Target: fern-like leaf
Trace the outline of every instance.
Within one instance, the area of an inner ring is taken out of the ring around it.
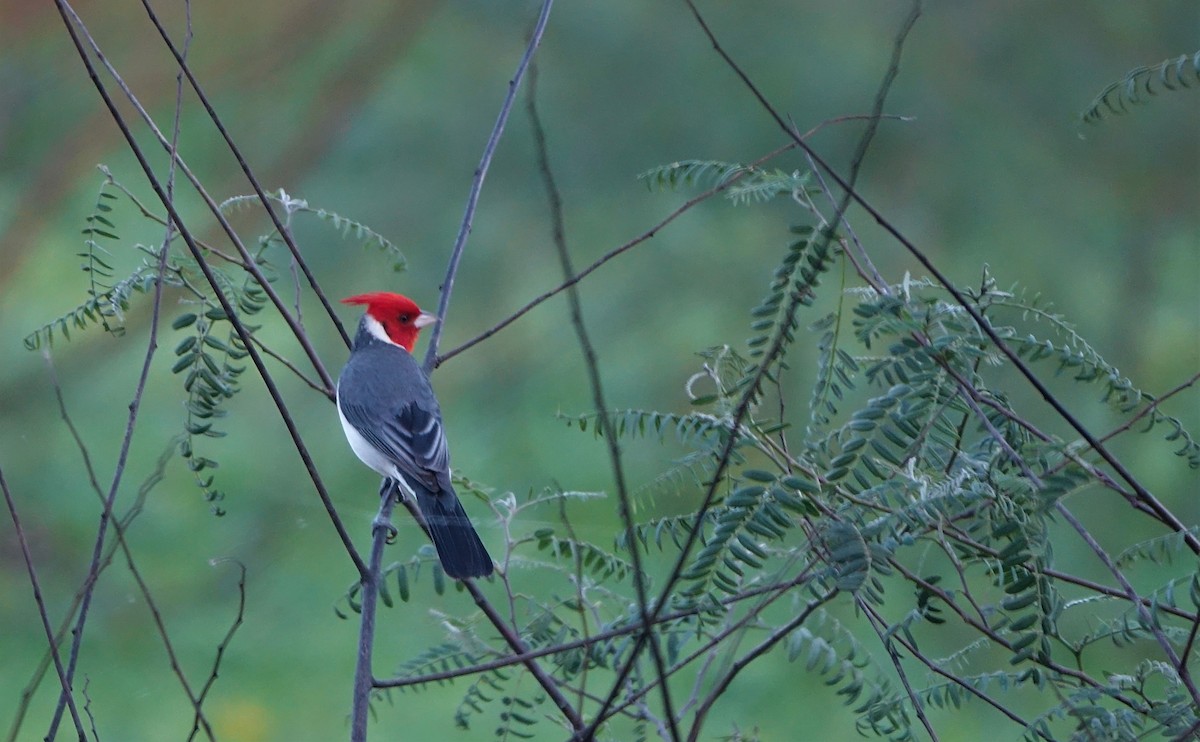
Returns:
[[[1146,104],[1150,98],[1162,92],[1176,92],[1200,85],[1200,50],[1191,55],[1185,54],[1179,57],[1166,60],[1154,66],[1138,67],[1131,70],[1120,80],[1112,83],[1103,89],[1081,114],[1082,121],[1095,125],[1110,115],[1120,115],[1128,112],[1131,106]]]

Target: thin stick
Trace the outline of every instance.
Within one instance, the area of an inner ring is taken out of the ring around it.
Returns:
[[[864,612],[872,628],[883,645],[904,688],[911,704],[916,714],[932,740],[936,742],[939,738],[932,724],[926,714],[924,706],[911,684],[901,662],[891,635],[885,633],[885,628],[888,624],[874,611],[868,602],[860,598],[856,598],[856,604],[859,610]]]
[[[687,201],[669,214],[657,224],[636,237],[613,249],[597,260],[556,287],[540,295],[512,314],[474,338],[453,349],[437,359],[438,365],[494,335],[542,303],[577,284],[584,278],[611,260],[655,236],[663,228],[698,204],[724,191],[743,178],[751,170],[761,164],[795,147],[789,143],[760,158],[733,176]]]
[[[235,634],[242,624],[244,620],[246,600],[246,568],[243,563],[235,559],[219,559],[212,562],[214,566],[219,562],[231,561],[238,565],[240,571],[237,585],[239,598],[237,611],[233,621],[222,640],[217,647],[209,676],[199,695],[199,703],[202,704],[217,679],[223,657]],[[199,705],[189,740],[193,739],[197,731],[197,727],[203,719],[199,714]]]
[[[507,122],[517,91],[543,35],[554,0],[543,0],[540,12],[524,53],[510,82],[508,90],[476,171],[468,197],[464,215],[452,251],[445,278],[442,284],[437,314],[440,321],[433,325],[430,343],[423,364],[426,373],[430,374],[437,364],[438,357],[437,352],[457,272],[472,225],[477,204],[488,169]]]
[[[600,430],[606,443],[618,499],[620,517],[625,529],[625,538],[631,558],[633,578],[642,628],[650,649],[658,679],[667,729],[673,742],[679,742],[680,736],[666,675],[666,665],[657,638],[653,635],[648,606],[648,592],[641,553],[635,531],[635,521],[616,432],[613,428],[604,395],[597,354],[586,327],[577,288],[573,284],[567,292],[572,324],[575,330],[584,360]],[[535,75],[527,89],[527,109],[534,138],[538,166],[547,194],[553,226],[553,243],[559,257],[564,277],[569,281],[575,274],[566,241],[561,194],[558,189],[550,165],[545,134],[536,106]]]
[[[64,667],[59,654],[54,632],[51,627],[32,558],[11,492],[0,467],[0,488],[3,492],[18,540],[34,594],[34,598],[61,686],[63,697],[69,710],[80,740],[86,740],[86,735],[71,690],[71,681]]]
[[[383,551],[391,528],[390,520],[399,492],[390,480],[382,496],[378,513],[373,522],[373,539],[367,572],[360,577],[362,596],[359,637],[353,693],[351,719],[351,742],[365,742],[367,735],[367,721],[373,684],[372,658],[377,607]]]

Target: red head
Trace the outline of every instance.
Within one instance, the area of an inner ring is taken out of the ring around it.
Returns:
[[[382,339],[403,347],[411,353],[422,328],[438,320],[434,315],[423,313],[415,302],[402,295],[386,292],[375,292],[349,297],[341,300],[344,304],[365,305],[367,316],[376,321],[381,332],[376,332],[376,327],[369,327],[371,331]]]

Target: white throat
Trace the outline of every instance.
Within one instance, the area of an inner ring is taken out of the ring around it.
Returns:
[[[388,335],[381,322],[368,314],[365,314],[364,319],[366,328],[371,335],[377,339],[397,347],[404,348],[393,341]]]

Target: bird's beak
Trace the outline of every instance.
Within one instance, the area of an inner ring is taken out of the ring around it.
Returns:
[[[423,312],[415,319],[413,325],[418,328],[423,328],[437,322],[438,318],[434,315]]]

